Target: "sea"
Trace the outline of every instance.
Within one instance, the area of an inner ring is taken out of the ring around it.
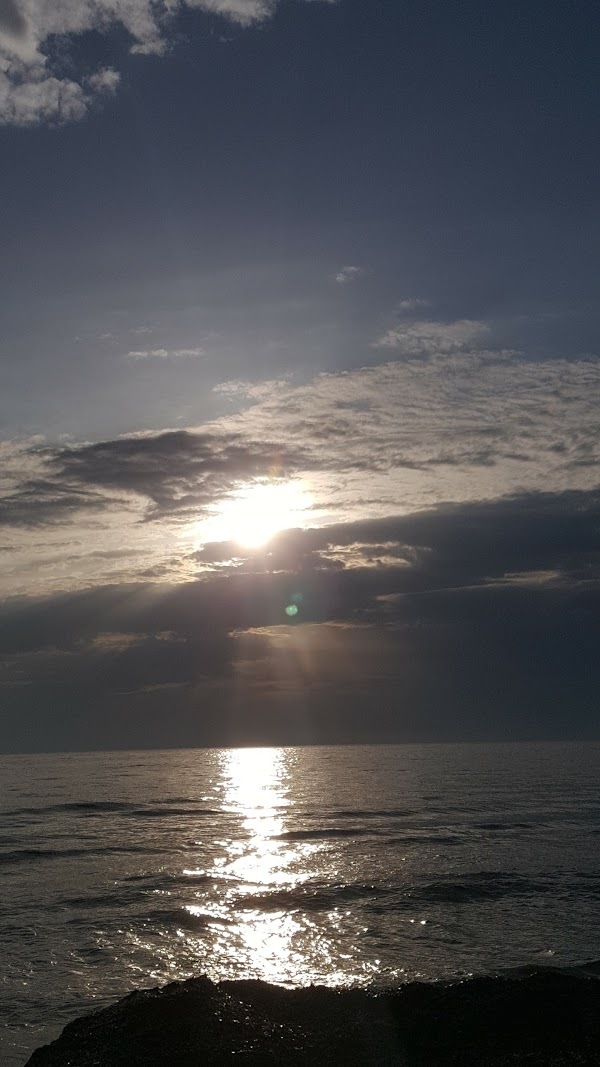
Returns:
[[[22,1067],[33,1049],[55,1038],[67,1022],[132,990],[204,974],[215,980],[255,977],[290,987],[314,984],[387,988],[418,979],[433,981],[500,972],[525,965],[572,966],[600,958],[600,744],[517,743],[140,751],[1,756],[0,761],[0,1026],[0,1064]]]

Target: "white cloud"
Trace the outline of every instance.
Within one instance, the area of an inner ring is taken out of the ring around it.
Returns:
[[[489,330],[485,323],[475,320],[464,319],[450,322],[421,321],[409,324],[403,324],[389,330],[374,343],[373,347],[396,349],[411,355],[425,355],[451,353],[467,350],[482,340]]]
[[[197,348],[192,348],[170,349],[160,348],[149,350],[132,350],[127,353],[127,357],[135,360],[156,359],[183,358],[199,358],[206,355],[205,350],[199,347]]]
[[[43,67],[28,68],[22,80],[16,80],[7,72],[0,69],[0,123],[12,125],[28,125],[42,121],[63,123],[82,119],[87,111],[89,97],[81,85],[71,80],[43,76]]]
[[[342,267],[335,277],[336,282],[341,285],[345,285],[357,280],[365,274],[365,269],[359,266],[346,265]]]
[[[207,12],[216,13],[244,25],[248,25],[254,22],[264,20],[272,15],[277,4],[278,0],[187,0],[189,6],[199,8]]]
[[[600,359],[530,361],[510,352],[467,351],[435,354],[424,360],[421,354],[351,372],[322,374],[304,386],[274,383],[269,393],[251,406],[212,425],[213,432],[241,433],[252,439],[282,441],[290,448],[301,447],[311,455],[311,470],[305,474],[318,507],[337,519],[411,511],[450,500],[488,499],[525,490],[560,491],[572,488],[588,489],[597,485],[600,466],[600,436],[598,432],[597,398],[600,387]]]
[[[283,387],[288,383],[283,379],[274,379],[258,382],[252,382],[241,380],[231,380],[216,385],[212,391],[231,400],[235,400],[244,399],[253,401],[267,398],[273,394],[274,390]]]
[[[405,314],[413,312],[429,306],[430,302],[428,300],[420,298],[404,298],[398,302],[397,307],[398,313]]]
[[[87,79],[87,84],[94,92],[112,95],[116,92],[120,79],[120,74],[114,68],[104,68],[95,73]]]
[[[111,69],[101,69],[90,76],[83,72],[78,79],[58,77],[45,53],[45,46],[50,37],[65,37],[93,30],[105,31],[112,26],[121,26],[132,36],[131,52],[160,55],[167,49],[169,24],[181,7],[185,6],[221,16],[241,26],[246,26],[269,18],[274,12],[280,0],[0,0],[0,124],[28,125],[40,122],[63,123],[83,119],[90,104],[98,94],[115,93],[119,80],[119,72]]]

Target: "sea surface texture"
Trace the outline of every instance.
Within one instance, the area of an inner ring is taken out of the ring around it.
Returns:
[[[2,982],[0,1064],[21,1066],[34,1048],[54,1038],[69,1020],[134,989],[205,974],[213,980],[255,978],[292,987],[309,985],[389,987],[414,980],[488,974],[523,965],[572,966],[600,958],[600,745],[589,744],[448,745],[206,750],[10,756],[0,758],[0,826]]]

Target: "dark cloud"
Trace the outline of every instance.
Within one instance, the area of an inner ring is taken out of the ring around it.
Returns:
[[[0,30],[3,30],[15,38],[22,38],[26,35],[27,29],[27,22],[24,16],[20,10],[15,0],[0,0]]]
[[[84,744],[183,744],[360,740],[589,736],[597,729],[594,712],[599,676],[597,649],[600,636],[600,493],[572,493],[516,497],[489,504],[450,506],[419,514],[282,534],[270,550],[280,554],[278,571],[254,554],[242,562],[247,569],[179,585],[120,585],[41,599],[23,598],[5,602],[0,613],[0,686],[6,711],[2,747],[30,747],[33,724],[41,731],[34,746]],[[218,546],[207,546],[202,556],[218,557]],[[296,617],[285,616],[289,604],[299,607]]]
[[[5,660],[5,682],[13,686],[31,685],[49,686],[57,690],[77,691],[86,699],[92,693],[114,693],[143,690],[165,684],[193,684],[204,677],[227,676],[230,660],[222,634],[203,633],[201,640],[194,640],[168,631],[155,634],[99,634],[92,640],[84,640],[68,649],[49,648],[24,658],[18,655]]]
[[[114,502],[104,495],[88,491],[80,487],[42,479],[26,480],[16,491],[0,498],[0,526],[33,528],[60,524],[70,521],[81,512],[98,512],[107,508]]]
[[[282,450],[277,444],[246,441],[234,434],[223,436],[182,431],[173,431],[136,437],[122,438],[93,444],[58,448],[32,449],[28,455],[43,467],[38,478],[27,478],[12,492],[0,499],[0,525],[31,527],[56,524],[71,520],[79,513],[126,506],[126,497],[137,497],[148,501],[146,519],[155,520],[167,516],[190,517],[221,498],[240,481],[270,475],[283,478],[300,467],[310,468],[309,458],[299,449]]]
[[[600,562],[600,492],[573,491],[561,494],[530,494],[493,501],[459,505],[451,504],[427,511],[407,515],[333,525],[317,529],[285,531],[272,540],[268,547],[244,554],[247,564],[261,570],[297,570],[312,566],[333,566],[336,555],[359,563],[395,558],[409,564],[396,576],[404,592],[440,586],[478,583],[520,572],[556,570],[562,573],[593,569],[595,575]],[[215,563],[240,557],[241,547],[231,542],[209,543],[193,555],[200,563]]]

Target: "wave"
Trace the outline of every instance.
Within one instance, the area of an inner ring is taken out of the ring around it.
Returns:
[[[88,814],[117,813],[129,811],[136,806],[131,803],[116,801],[78,801],[76,802],[67,802],[56,804],[37,806],[31,806],[5,810],[1,813],[4,818],[23,815],[43,815],[66,812]]]
[[[159,855],[172,854],[175,849],[132,845],[120,845],[116,844],[89,848],[52,849],[48,848],[25,848],[12,850],[8,852],[0,853],[0,866],[6,866],[43,860],[65,859],[79,857],[88,857],[112,854],[124,854]]]
[[[61,850],[32,848],[30,849],[20,849],[14,850],[0,854],[0,865],[3,866],[59,857],[66,858],[82,855],[87,850],[79,849],[69,849]]]
[[[480,901],[493,901],[508,897],[522,897],[533,898],[550,893],[556,893],[556,883],[506,876],[501,878],[487,879],[466,879],[459,881],[441,881],[419,886],[413,896],[423,903],[468,903]]]
[[[164,926],[181,928],[192,932],[205,929],[210,925],[217,923],[225,925],[229,924],[232,920],[215,916],[209,913],[193,912],[184,907],[176,909],[155,910],[139,917],[145,925],[164,927]]]
[[[364,883],[336,884],[335,885],[310,883],[287,890],[280,889],[241,896],[236,902],[236,907],[240,909],[321,911],[332,909],[340,905],[376,896],[377,898],[398,892],[393,887]]]
[[[345,809],[327,810],[322,813],[324,817],[335,819],[344,819],[348,818],[357,819],[375,819],[381,821],[391,818],[409,818],[414,816],[418,813],[412,809],[401,808],[383,809],[356,809]]]
[[[455,844],[465,839],[463,835],[440,832],[434,829],[429,832],[413,832],[410,828],[400,836],[397,829],[385,829],[378,827],[352,827],[320,826],[310,828],[286,831],[272,836],[270,840],[293,841],[345,838],[384,838],[388,844],[405,846],[419,844]]]
[[[128,817],[145,819],[143,818],[179,817],[210,817],[223,816],[223,812],[208,808],[196,808],[164,807],[154,808],[151,807],[147,808],[137,808],[127,812]]]
[[[56,907],[60,910],[71,909],[78,911],[86,911],[109,908],[114,909],[118,907],[127,907],[139,900],[139,894],[130,889],[125,889],[103,894],[91,894],[62,899]]]
[[[91,816],[106,814],[118,814],[130,817],[156,817],[189,815],[210,816],[222,815],[222,812],[211,808],[187,807],[189,800],[177,800],[176,798],[170,801],[170,806],[154,806],[150,805],[142,807],[138,804],[124,801],[80,801],[38,806],[32,806],[10,809],[6,809],[0,813],[5,819],[23,815],[42,816],[50,814],[70,813]]]
[[[294,841],[345,838],[388,836],[385,831],[371,828],[350,828],[326,827],[324,828],[318,828],[288,831],[272,836],[271,840]]]
[[[408,832],[402,836],[391,837],[387,840],[390,845],[400,845],[405,847],[412,845],[453,845],[461,842],[465,839],[459,834],[441,834],[434,831],[422,834]]]
[[[93,801],[91,802],[81,801],[79,802],[69,802],[53,806],[53,810],[59,811],[88,812],[118,812],[130,810],[134,805],[129,803],[116,801]]]
[[[19,837],[13,834],[0,834],[0,846],[13,845],[19,843]]]
[[[529,829],[533,827],[533,823],[506,820],[508,821],[495,821],[481,822],[473,824],[474,828],[479,829],[492,831],[518,829]]]
[[[450,905],[497,901],[507,898],[524,898],[529,900],[548,895],[568,896],[578,893],[577,874],[565,879],[539,879],[520,877],[507,872],[476,872],[459,880],[445,879],[422,883],[371,883],[361,882],[344,884],[308,883],[288,889],[280,888],[266,892],[248,893],[237,899],[236,906],[241,909],[264,910],[320,911],[332,909],[353,902],[368,902],[371,910],[393,912],[415,911],[433,904],[446,904]],[[600,878],[586,875],[585,896],[600,895]]]

